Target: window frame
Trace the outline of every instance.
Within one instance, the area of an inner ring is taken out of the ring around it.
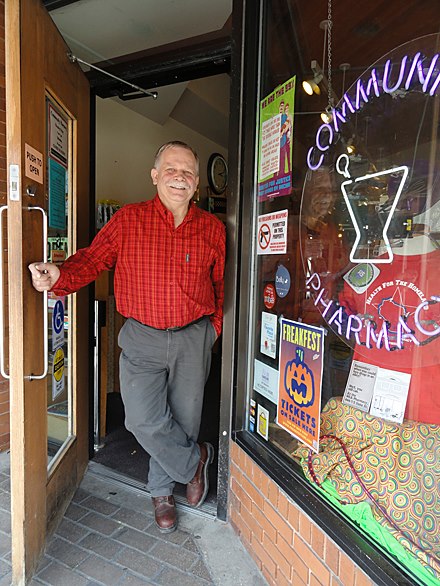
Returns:
[[[236,128],[238,161],[236,181],[237,198],[231,207],[232,215],[236,221],[233,247],[237,274],[235,298],[236,325],[233,340],[234,351],[230,383],[234,393],[232,408],[232,439],[287,495],[294,503],[320,527],[337,546],[379,586],[414,586],[414,577],[395,562],[359,529],[339,513],[314,490],[292,463],[288,462],[275,447],[247,430],[249,389],[253,367],[252,353],[248,350],[249,334],[252,324],[252,311],[250,305],[253,283],[252,279],[256,264],[253,250],[254,230],[257,202],[257,161],[258,123],[262,69],[263,36],[267,20],[269,0],[242,1],[236,0],[233,5],[240,4],[242,12],[242,29],[235,39],[233,50],[240,53],[240,89],[236,92],[241,96]]]

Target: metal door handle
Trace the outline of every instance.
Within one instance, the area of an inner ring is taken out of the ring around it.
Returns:
[[[24,377],[30,381],[43,379],[47,376],[48,370],[48,291],[43,291],[43,316],[44,360],[43,372],[38,375],[31,374],[31,375]],[[30,211],[36,210],[41,212],[43,221],[43,262],[46,263],[47,261],[48,225],[48,223],[46,211],[42,208],[37,206],[30,206],[26,209]]]
[[[3,378],[8,379],[10,378],[10,375],[5,372],[4,361],[4,309],[3,286],[4,286],[3,279],[3,212],[7,209],[8,205],[4,205],[0,207],[0,371]]]
[[[10,375],[5,372],[4,361],[4,312],[3,283],[3,218],[3,212],[7,210],[7,205],[0,206],[0,373],[6,379],[10,379]],[[43,291],[43,317],[44,357],[44,369],[42,374],[38,375],[31,375],[24,377],[29,380],[42,379],[46,377],[48,372],[48,296],[47,291]],[[40,207],[30,207],[26,208],[30,211],[37,210],[41,212],[43,217],[43,262],[47,262],[47,236],[48,230],[47,215],[44,209]]]

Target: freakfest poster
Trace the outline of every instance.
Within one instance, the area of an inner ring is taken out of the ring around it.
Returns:
[[[279,375],[279,390],[277,414],[277,423],[299,440],[318,453],[319,447],[321,396],[324,344],[324,329],[282,318],[280,330]]]
[[[258,197],[259,201],[290,194],[292,189],[292,139],[293,133],[295,86],[296,77],[293,77],[279,86],[270,94],[260,101],[259,152],[258,179]]]

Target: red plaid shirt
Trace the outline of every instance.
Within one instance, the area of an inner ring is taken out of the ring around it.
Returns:
[[[188,212],[182,223],[175,229],[173,216],[157,195],[153,200],[123,206],[99,232],[89,247],[79,250],[60,266],[61,276],[53,288],[54,293],[59,296],[74,292],[96,279],[102,271],[115,268],[114,287],[117,309],[125,317],[133,318],[144,324],[161,329],[185,325],[205,315],[209,315],[217,334],[221,333],[224,295],[225,228],[219,219],[191,204]]]

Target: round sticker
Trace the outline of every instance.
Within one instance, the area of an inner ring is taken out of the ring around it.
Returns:
[[[350,271],[347,278],[349,282],[353,285],[357,287],[364,287],[368,286],[373,279],[374,273],[372,266],[369,264],[362,263]]]
[[[275,288],[272,284],[268,284],[264,289],[264,304],[266,308],[271,309],[274,307],[276,299],[276,293]]]
[[[263,250],[267,249],[270,243],[271,237],[271,229],[269,225],[265,223],[260,227],[259,232],[259,237],[258,235],[260,248]]]
[[[53,375],[56,381],[59,382],[63,376],[64,368],[64,352],[62,348],[58,348],[55,353],[53,361]]]
[[[290,289],[291,280],[289,271],[283,265],[279,265],[276,274],[275,281],[275,285],[276,291],[279,297],[284,298],[288,293]]]

